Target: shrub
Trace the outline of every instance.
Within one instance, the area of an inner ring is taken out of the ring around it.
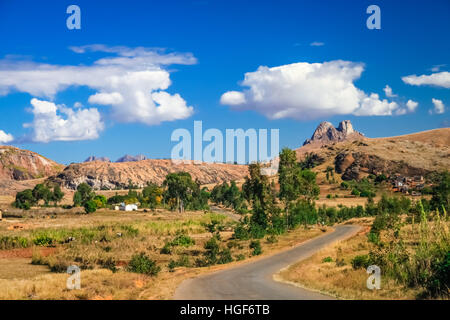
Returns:
[[[236,261],[240,261],[245,260],[245,256],[242,254],[238,254],[236,257]]]
[[[155,261],[146,256],[144,252],[141,253],[133,255],[131,260],[128,266],[128,270],[132,272],[150,275],[151,276],[156,276],[159,272],[161,268],[157,266]]]
[[[54,241],[54,239],[53,239],[46,234],[39,234],[33,241],[33,243],[38,246],[47,246],[52,245],[52,244]]]
[[[245,227],[241,224],[236,227],[234,231],[233,238],[241,240],[248,240],[249,238],[249,233]]]
[[[432,263],[431,270],[432,268],[432,275],[426,283],[426,289],[429,295],[433,297],[436,297],[440,295],[449,297],[450,295],[449,288],[450,290],[450,251],[448,251],[442,261]]]
[[[206,250],[205,254],[204,252],[205,260],[205,261],[207,265],[211,265],[216,264],[218,259],[217,256],[220,250],[216,237],[212,237],[208,242],[206,242],[204,247]]]
[[[380,238],[378,233],[370,232],[369,232],[367,236],[368,237],[368,241],[372,243],[377,244],[380,242]]]
[[[169,271],[172,272],[174,271],[174,268],[179,267],[190,267],[190,263],[188,255],[181,255],[177,261],[171,259],[168,265]]]
[[[97,204],[95,200],[90,200],[84,203],[84,208],[86,213],[91,213],[95,212],[97,208]]]
[[[333,259],[329,256],[322,259],[323,264],[324,263],[329,263],[333,261]]]
[[[172,252],[172,247],[170,243],[165,243],[165,244],[161,250],[160,251],[161,254],[171,254]]]
[[[195,242],[191,237],[182,234],[182,235],[177,236],[173,241],[172,239],[171,245],[176,246],[180,246],[187,247],[191,246],[195,244]]]
[[[116,264],[115,260],[111,257],[108,257],[108,258],[104,260],[100,260],[99,263],[103,268],[111,270],[114,274],[117,271]]]
[[[353,269],[367,268],[370,264],[370,260],[368,255],[357,255],[359,256],[355,256],[351,261],[351,262]]]
[[[226,264],[232,262],[233,260],[230,249],[222,249],[224,250],[220,251],[219,256],[217,263],[220,264]]]
[[[271,235],[267,237],[267,242],[269,243],[273,243],[271,244],[278,242],[278,240],[276,236],[275,235]]]
[[[348,182],[344,181],[340,183],[340,185],[342,189],[347,189],[351,186],[350,185]]]
[[[8,249],[21,248],[25,248],[29,246],[30,244],[27,238],[19,237],[1,236],[0,239],[0,249]]]
[[[336,262],[335,262],[337,267],[341,267],[345,265],[345,262],[343,258],[336,258]]]
[[[249,249],[253,249],[252,255],[254,256],[262,254],[262,250],[261,245],[259,240],[255,240],[251,242],[249,247],[251,248]]]

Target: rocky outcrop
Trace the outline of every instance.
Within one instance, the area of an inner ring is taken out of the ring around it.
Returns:
[[[140,161],[116,163],[98,162],[100,161],[68,165],[61,173],[49,178],[50,182],[55,182],[64,187],[71,189],[75,189],[80,183],[87,183],[95,189],[106,189],[123,188],[128,186],[130,182],[134,185],[141,187],[145,186],[149,182],[161,184],[168,173],[183,171],[189,172],[194,180],[198,180],[202,184],[206,184],[221,183],[225,181],[238,180],[243,179],[248,173],[247,166],[241,165],[206,163],[199,164],[187,163],[176,164],[169,160],[143,160]]]
[[[128,155],[126,155],[122,157],[115,161],[119,163],[124,162],[132,162],[145,160],[149,159],[147,157],[143,155],[139,155],[133,156],[126,154]]]
[[[430,172],[430,171],[422,167],[414,167],[404,161],[399,161],[384,159],[376,155],[359,152],[351,152],[347,153],[341,153],[336,156],[334,161],[336,173],[342,173],[342,180],[359,180],[369,174],[374,174],[376,175],[382,173],[388,176],[390,175],[397,174],[408,176],[425,175]]]
[[[311,138],[306,140],[302,145],[314,144],[318,144],[322,145],[349,140],[353,140],[364,137],[364,135],[354,130],[350,120],[344,120],[339,123],[338,128],[336,128],[329,122],[321,122],[314,132]]]
[[[18,181],[47,177],[55,174],[59,172],[63,169],[63,166],[36,153],[26,150],[24,150],[9,146],[0,146],[0,180],[20,180]]]
[[[111,162],[109,158],[107,157],[101,157],[91,156],[87,158],[84,162],[100,161],[107,162]]]

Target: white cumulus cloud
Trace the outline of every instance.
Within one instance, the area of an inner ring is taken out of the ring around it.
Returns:
[[[89,97],[88,102],[92,104],[109,105],[116,105],[122,103],[123,103],[124,100],[122,95],[118,92],[114,92],[110,93],[97,93]]]
[[[14,140],[14,137],[10,134],[7,133],[2,130],[0,130],[0,143],[4,144],[7,143],[8,143]]]
[[[97,139],[104,126],[99,113],[97,109],[93,108],[87,109],[83,109],[79,108],[75,110],[61,105],[57,105],[52,102],[32,98],[31,103],[32,107],[31,111],[34,116],[33,122],[24,124],[25,128],[30,128],[32,132],[31,140],[35,142],[65,141],[88,140]]]
[[[421,75],[419,76],[415,75],[411,75],[402,77],[402,79],[406,84],[418,86],[425,85],[437,86],[439,87],[450,88],[450,72],[443,71],[443,72],[434,73],[430,75]]]
[[[149,125],[158,124],[163,121],[170,121],[186,118],[193,114],[193,110],[179,94],[170,94],[165,91],[171,84],[170,73],[165,67],[174,64],[196,64],[196,59],[191,54],[173,53],[166,53],[160,49],[116,47],[109,47],[102,45],[89,45],[78,47],[70,47],[72,51],[81,54],[91,51],[102,52],[108,56],[95,61],[92,65],[56,65],[4,59],[0,61],[0,94],[5,95],[12,91],[26,92],[36,97],[52,100],[56,94],[70,87],[86,86],[97,91],[87,99],[91,104],[109,105],[113,119],[119,122],[141,122]],[[163,105],[153,97],[161,97],[162,92],[166,93]]]
[[[445,112],[445,107],[442,101],[438,99],[432,98],[432,102],[434,106],[434,109],[429,111],[431,112],[429,113],[442,114]]]
[[[386,96],[389,97],[397,97],[397,95],[395,94],[393,94],[392,88],[388,85],[387,84],[383,90],[384,91]]]
[[[376,93],[367,94],[354,85],[354,81],[359,78],[364,69],[364,64],[338,60],[321,63],[307,63],[303,62],[273,67],[260,66],[256,72],[247,72],[241,86],[248,87],[242,91],[228,91],[221,96],[221,103],[235,108],[255,110],[271,119],[290,118],[302,120],[306,120],[337,115],[351,114],[358,115],[387,115],[398,114],[400,107],[396,102],[391,102],[385,99],[381,100]]]
[[[406,104],[406,106],[409,112],[415,112],[415,110],[416,110],[418,106],[418,102],[416,102],[412,100],[408,100]]]

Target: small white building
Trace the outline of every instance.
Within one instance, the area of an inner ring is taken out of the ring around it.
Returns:
[[[122,211],[137,211],[138,209],[138,208],[137,204],[129,204],[121,203],[119,209]]]

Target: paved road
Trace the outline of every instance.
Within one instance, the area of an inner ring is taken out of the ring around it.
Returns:
[[[333,299],[332,297],[273,280],[273,275],[283,268],[296,262],[305,259],[324,247],[336,241],[344,239],[356,233],[361,227],[350,225],[341,225],[336,227],[334,232],[320,236],[295,247],[272,256],[225,270],[191,279],[185,280],[177,289],[173,298],[180,300],[230,300],[234,299],[265,300],[290,300],[305,299],[309,300],[324,299]]]

